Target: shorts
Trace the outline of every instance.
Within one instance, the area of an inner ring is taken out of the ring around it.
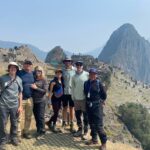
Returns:
[[[85,100],[74,100],[74,103],[75,111],[80,110],[83,112],[87,111],[86,110],[86,104]]]
[[[71,97],[71,95],[64,95],[63,98],[62,102],[63,106],[63,107],[67,107],[69,104],[69,107],[74,107],[74,102]]]

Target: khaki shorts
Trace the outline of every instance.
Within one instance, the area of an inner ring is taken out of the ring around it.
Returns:
[[[86,105],[85,100],[74,100],[74,105],[75,111],[80,110],[84,112],[86,111]]]

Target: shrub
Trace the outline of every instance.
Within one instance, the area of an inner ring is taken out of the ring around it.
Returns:
[[[144,149],[145,150],[150,150],[150,115],[147,109],[145,108],[140,104],[131,103],[128,103],[124,104],[119,107],[119,111],[121,120],[125,123],[130,132],[140,141]]]

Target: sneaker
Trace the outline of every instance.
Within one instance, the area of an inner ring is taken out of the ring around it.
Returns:
[[[0,150],[6,150],[6,144],[1,144],[0,146]]]
[[[36,138],[38,140],[44,140],[44,135],[46,134],[37,133]]]
[[[106,150],[106,144],[102,144],[99,149],[100,150]]]
[[[31,139],[33,137],[29,134],[25,133],[23,134],[23,138],[27,139]]]
[[[53,125],[52,121],[51,124],[48,120],[48,122],[45,122],[45,123],[51,131],[51,128],[52,130]]]
[[[94,145],[98,144],[98,141],[94,140],[96,141],[92,140],[87,141],[85,144],[88,145]]]
[[[83,139],[81,140],[87,140],[88,138],[88,133],[84,133],[81,138]]]
[[[15,146],[18,146],[19,144],[19,142],[17,138],[13,138],[11,141],[11,144]]]
[[[76,137],[81,137],[82,133],[82,129],[77,129],[79,130],[75,133],[74,134],[73,136]]]

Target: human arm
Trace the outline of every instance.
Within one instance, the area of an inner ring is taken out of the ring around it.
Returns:
[[[100,83],[99,87],[100,85],[100,98],[101,98],[104,105],[105,105],[105,101],[107,97],[107,94],[105,89],[103,85]]]
[[[48,100],[48,107],[51,108],[51,98],[53,94],[53,90],[54,86],[56,83],[55,82],[51,82],[49,86]]]
[[[18,100],[19,104],[17,112],[20,113],[21,113],[23,109],[22,108],[22,98],[23,96],[21,91],[18,96]]]

